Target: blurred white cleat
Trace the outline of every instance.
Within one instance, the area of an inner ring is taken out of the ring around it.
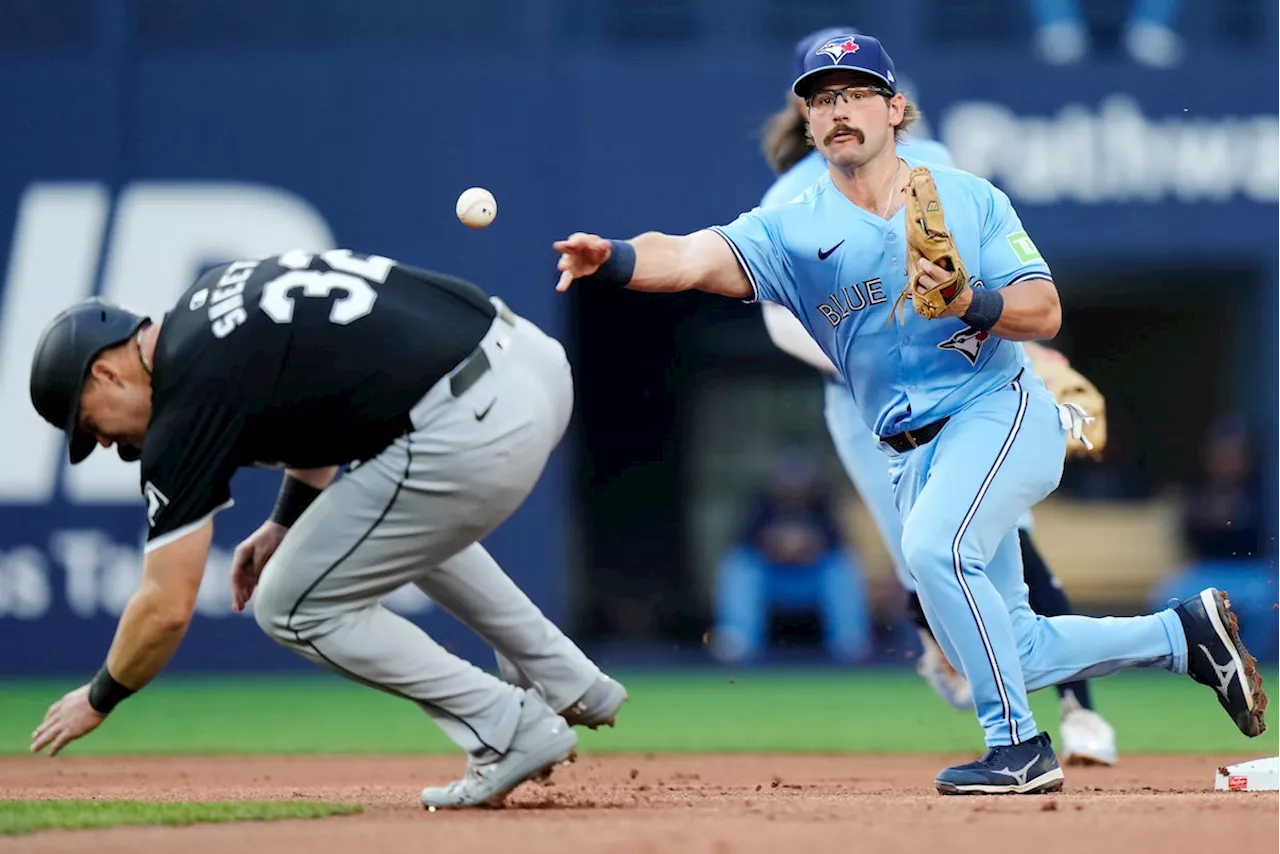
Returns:
[[[1060,734],[1062,761],[1064,765],[1075,766],[1102,765],[1114,767],[1118,760],[1114,729],[1096,712],[1078,707],[1065,713],[1061,719]]]

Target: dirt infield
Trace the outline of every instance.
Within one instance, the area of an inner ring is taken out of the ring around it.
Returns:
[[[445,782],[461,771],[461,759],[437,757],[61,758],[26,757],[0,760],[0,799],[85,798],[154,800],[269,799],[339,800],[366,804],[364,815],[323,820],[51,833],[0,840],[0,852],[177,852],[306,851],[310,854],[483,851],[516,854],[604,852],[808,854],[823,851],[990,853],[995,847],[1034,850],[1037,854],[1123,852],[1127,846],[1156,845],[1161,853],[1275,851],[1278,829],[1277,795],[1212,792],[1214,766],[1256,757],[1127,757],[1115,769],[1069,769],[1063,794],[1032,797],[943,798],[930,785],[934,773],[956,757],[588,756],[559,768],[548,783],[523,786],[501,810],[425,813],[415,799],[422,785]]]

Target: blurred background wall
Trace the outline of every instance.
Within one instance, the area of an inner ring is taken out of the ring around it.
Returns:
[[[364,0],[7,0],[0,4],[0,256],[7,259],[0,299],[0,448],[0,671],[22,673],[82,672],[96,667],[138,575],[143,524],[136,469],[104,454],[71,471],[61,439],[35,416],[26,394],[31,349],[44,322],[67,303],[97,293],[157,314],[206,266],[236,257],[345,245],[471,278],[567,342],[576,367],[579,400],[572,430],[531,501],[487,543],[517,581],[577,638],[615,660],[705,663],[717,573],[784,448],[809,455],[865,590],[875,638],[865,663],[903,663],[911,638],[901,630],[901,596],[865,513],[835,460],[823,421],[819,378],[769,344],[757,307],[697,296],[657,297],[582,288],[557,296],[552,241],[576,229],[623,237],[651,229],[679,233],[727,221],[755,204],[773,179],[760,153],[760,124],[784,103],[794,40],[817,27],[849,24],[883,39],[925,114],[925,132],[948,144],[958,164],[1003,187],[1054,270],[1065,309],[1059,348],[1108,396],[1111,439],[1106,461],[1069,464],[1060,491],[1036,510],[1037,540],[1083,612],[1142,613],[1192,569],[1261,564],[1270,581],[1248,594],[1256,602],[1275,602],[1277,427],[1277,6],[1260,0],[1079,0],[896,0],[892,4],[825,0]],[[279,475],[245,471],[235,481],[237,507],[219,517],[215,552],[194,624],[174,668],[210,671],[306,667],[230,612],[226,577],[231,548],[267,514]],[[770,620],[773,660],[824,659],[819,614]],[[460,653],[489,664],[482,646],[418,595],[402,594],[390,602]],[[457,194],[475,184],[495,192],[500,214],[488,231],[470,232],[452,216]]]

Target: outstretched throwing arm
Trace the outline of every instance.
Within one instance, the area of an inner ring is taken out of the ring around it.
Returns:
[[[678,236],[649,231],[627,241],[609,240],[594,234],[576,233],[552,245],[561,256],[557,266],[561,273],[556,290],[565,293],[577,278],[646,292],[671,293],[694,289],[744,300],[755,299],[753,289],[726,240],[711,230],[701,230],[688,235]]]

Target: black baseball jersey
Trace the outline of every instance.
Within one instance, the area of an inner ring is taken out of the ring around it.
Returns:
[[[221,264],[201,277],[163,319],[155,351],[152,381],[152,418],[142,447],[141,478],[149,525],[149,548],[178,538],[230,503],[229,481],[238,468],[248,466],[313,468],[369,459],[411,428],[409,412],[431,387],[476,349],[497,313],[484,291],[467,281],[399,264],[386,258],[335,250],[317,256],[297,251],[270,258]]]

